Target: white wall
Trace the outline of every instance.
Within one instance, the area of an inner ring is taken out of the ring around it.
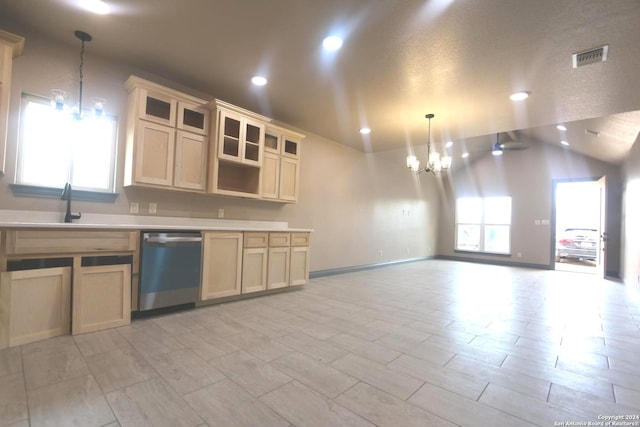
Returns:
[[[441,219],[438,246],[438,255],[493,261],[529,264],[544,267],[550,266],[553,231],[552,193],[554,180],[585,179],[607,176],[608,206],[607,230],[609,235],[607,266],[608,275],[617,275],[619,271],[621,180],[618,167],[554,146],[533,141],[530,149],[515,151],[506,151],[503,156],[493,157],[489,151],[457,168],[448,184],[440,215]],[[512,223],[511,256],[484,255],[454,251],[454,226],[455,198],[465,196],[512,196]],[[549,220],[549,225],[536,225],[535,220]]]
[[[405,169],[405,150],[367,154],[309,133],[302,145],[300,200],[296,205],[288,205],[227,197],[122,187],[123,182],[126,93],[122,85],[130,74],[134,74],[202,96],[189,82],[166,82],[144,70],[140,70],[92,56],[89,44],[85,56],[84,98],[99,96],[107,99],[105,110],[120,117],[120,131],[116,191],[120,194],[115,203],[74,202],[73,212],[127,214],[130,201],[140,202],[140,214],[145,214],[149,201],[158,203],[158,215],[167,216],[213,218],[219,208],[225,209],[225,218],[288,221],[291,227],[313,228],[311,255],[311,270],[315,271],[430,256],[435,254],[437,218],[437,185],[433,180],[414,177]],[[27,37],[24,55],[15,61],[7,152],[6,174],[0,177],[0,209],[64,211],[64,201],[53,199],[14,197],[9,187],[14,181],[19,119],[19,105],[22,91],[49,97],[51,89],[65,89],[75,98],[77,92],[79,49],[60,45],[18,28],[4,28],[9,31]],[[217,94],[207,94],[211,99]]]
[[[640,136],[635,142],[625,162],[624,168],[625,176],[623,199],[623,217],[622,262],[622,272],[621,276],[626,284],[640,287]]]

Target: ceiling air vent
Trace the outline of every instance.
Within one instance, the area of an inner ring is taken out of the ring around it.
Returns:
[[[607,60],[608,44],[600,47],[581,52],[575,53],[572,56],[573,68],[575,68],[586,65],[599,62],[603,62]]]

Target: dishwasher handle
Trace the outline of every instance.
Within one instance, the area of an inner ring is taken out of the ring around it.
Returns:
[[[144,235],[143,239],[144,243],[161,244],[166,244],[189,243],[202,243],[202,236],[178,236],[174,235],[170,236],[164,235]]]

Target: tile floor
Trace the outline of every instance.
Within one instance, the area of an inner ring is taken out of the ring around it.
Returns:
[[[592,275],[430,260],[314,279],[300,290],[135,321],[130,326],[72,337],[66,336],[0,351],[0,426],[342,426],[551,426],[604,421],[602,417],[617,415],[640,416],[640,292],[615,282],[599,280]],[[639,425],[637,417],[626,425]]]

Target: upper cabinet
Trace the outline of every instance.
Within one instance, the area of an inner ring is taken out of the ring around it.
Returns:
[[[125,84],[125,88],[129,91],[124,185],[147,186],[201,192],[206,190],[209,119],[209,111],[205,108],[207,101],[158,85],[132,75]]]
[[[268,124],[265,131],[265,151],[262,172],[262,199],[293,203],[298,201],[300,142],[305,136],[286,129]]]
[[[137,186],[196,192],[257,199],[285,203],[294,203],[298,201],[300,168],[299,164],[302,135],[289,129],[271,124],[272,119],[216,99],[208,102],[145,80],[132,75],[125,84],[128,93],[127,131],[124,186]]]
[[[9,101],[11,89],[11,80],[13,59],[21,55],[24,47],[24,38],[12,34],[4,31],[0,30],[0,175],[4,173],[5,163],[6,142],[8,125],[9,109]]]
[[[209,189],[212,193],[251,198],[260,198],[260,172],[263,165],[263,156],[265,132],[265,123],[271,119],[221,101],[216,100],[211,105],[215,119],[216,131],[211,133],[211,146],[216,148],[211,150],[210,159],[211,169]]]
[[[240,163],[256,167],[260,167],[262,161],[262,157],[264,140],[264,124],[250,118],[223,108],[218,109],[218,133],[217,140],[219,141],[218,150],[218,158],[224,160]]]

